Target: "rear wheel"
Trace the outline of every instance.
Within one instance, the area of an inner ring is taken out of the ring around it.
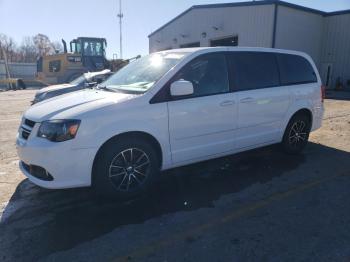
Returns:
[[[119,137],[121,138],[113,140],[103,147],[97,159],[96,166],[94,169],[93,178],[94,178],[93,185],[100,195],[115,196],[121,198],[129,198],[147,191],[157,178],[159,173],[159,159],[156,152],[150,143],[146,141]]]
[[[311,128],[311,122],[308,116],[303,114],[294,115],[288,124],[283,137],[282,145],[285,152],[291,154],[297,154],[301,152],[305,147],[307,145],[310,132]]]

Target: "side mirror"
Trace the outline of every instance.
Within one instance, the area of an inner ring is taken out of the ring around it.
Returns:
[[[171,96],[177,97],[178,96],[183,96],[192,95],[194,92],[193,85],[191,82],[184,80],[181,79],[172,83],[170,87],[170,92]]]

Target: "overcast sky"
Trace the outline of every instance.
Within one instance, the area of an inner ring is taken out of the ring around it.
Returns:
[[[50,0],[0,0],[0,33],[4,33],[13,37],[19,44],[24,36],[30,36],[40,33],[48,35],[51,40],[61,40],[63,37],[68,43],[71,39],[81,36],[105,37],[108,43],[107,54],[110,57],[119,52],[119,29],[117,15],[119,9],[118,4],[119,0],[60,0],[56,1]],[[216,3],[239,2],[243,1],[215,0],[123,0],[124,26],[124,57],[131,57],[139,54],[143,55],[148,53],[148,40],[147,36],[152,32],[179,14],[193,5]],[[325,11],[334,11],[346,9],[350,9],[350,0],[290,0],[289,2]]]

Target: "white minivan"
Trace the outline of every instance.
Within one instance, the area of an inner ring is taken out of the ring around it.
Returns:
[[[132,196],[146,190],[163,170],[223,156],[280,142],[287,153],[299,153],[307,143],[310,131],[320,128],[322,119],[324,90],[316,67],[310,56],[300,52],[262,48],[218,47],[170,50],[151,54],[133,62],[116,73],[96,88],[84,90],[50,99],[34,105],[25,112],[18,132],[17,145],[21,171],[34,183],[45,188],[66,188],[92,186],[99,192],[124,197]]]

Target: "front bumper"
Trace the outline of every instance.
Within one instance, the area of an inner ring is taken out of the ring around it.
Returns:
[[[72,141],[68,141],[59,143],[55,143],[35,136],[33,131],[26,141],[18,134],[16,143],[17,151],[20,161],[19,166],[24,175],[28,177],[30,181],[37,185],[45,188],[56,189],[70,188],[90,186],[91,184],[91,174],[93,161],[97,150],[93,148],[81,149],[72,148]],[[24,165],[31,165],[44,168],[53,178],[51,181],[40,179],[30,174],[27,166]]]

